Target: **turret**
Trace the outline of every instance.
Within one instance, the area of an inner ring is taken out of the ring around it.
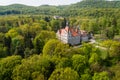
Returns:
[[[66,22],[66,26],[69,26],[69,22],[67,20]]]

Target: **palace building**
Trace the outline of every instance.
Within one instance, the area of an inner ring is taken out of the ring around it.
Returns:
[[[63,43],[67,43],[71,45],[75,45],[79,44],[83,41],[87,42],[88,40],[89,42],[89,37],[90,37],[88,33],[84,30],[80,30],[79,27],[73,28],[72,28],[68,26],[64,27],[66,28],[60,29],[58,30],[56,34],[58,39],[62,41]]]

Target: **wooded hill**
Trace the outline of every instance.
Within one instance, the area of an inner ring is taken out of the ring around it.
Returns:
[[[97,7],[97,9],[100,8],[98,9],[102,8],[106,9],[107,8],[118,9],[119,12],[120,6],[120,1],[116,1],[114,0],[114,1],[98,0],[84,0],[80,2],[77,2],[79,3],[69,5],[57,6],[44,5],[36,7],[19,4],[15,4],[6,6],[0,6],[0,15],[4,15],[17,14],[38,14],[53,15],[62,15],[62,17],[64,13],[65,15],[63,16],[77,15],[78,12],[80,12],[79,10],[81,10],[81,12],[83,12],[84,15],[84,11],[83,11],[80,9],[84,9],[83,8],[88,10],[88,8],[96,9]],[[69,12],[66,13],[66,11],[70,11],[70,13],[72,14],[67,13]],[[75,13],[71,13],[72,11]]]

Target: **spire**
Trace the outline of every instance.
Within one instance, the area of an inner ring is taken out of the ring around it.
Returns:
[[[78,24],[77,29],[80,30],[80,26]]]
[[[67,20],[66,22],[66,26],[69,26],[69,22]]]

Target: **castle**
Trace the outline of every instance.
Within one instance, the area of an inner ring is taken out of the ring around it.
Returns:
[[[75,45],[79,44],[83,41],[87,42],[88,40],[89,42],[89,38],[92,36],[90,35],[84,30],[80,30],[79,27],[73,28],[72,28],[68,26],[64,27],[66,28],[60,29],[58,30],[56,34],[58,39],[65,43],[67,43],[71,45]]]

